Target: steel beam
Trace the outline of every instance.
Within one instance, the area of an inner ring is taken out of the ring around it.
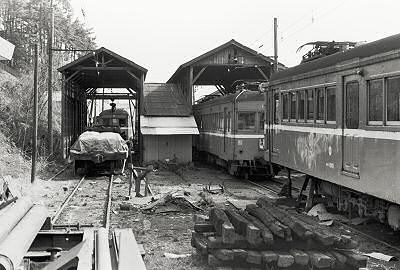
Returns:
[[[25,255],[43,224],[48,214],[47,210],[44,206],[36,205],[31,208],[21,220],[13,229],[10,233],[0,244],[0,269],[9,270],[19,269],[18,268]]]

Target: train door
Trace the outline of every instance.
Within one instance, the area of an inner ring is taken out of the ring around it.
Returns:
[[[359,99],[360,77],[356,75],[352,75],[344,77],[343,84],[343,107],[342,114],[343,112],[342,137],[342,170],[355,175],[359,175],[359,166],[360,160],[359,153],[359,136],[357,136],[357,131],[359,127]]]
[[[224,134],[223,137],[223,141],[224,147],[223,145],[224,151],[225,153],[226,151],[226,146],[227,142],[226,140],[227,130],[228,118],[227,109],[225,106],[224,111],[224,117],[223,134]]]

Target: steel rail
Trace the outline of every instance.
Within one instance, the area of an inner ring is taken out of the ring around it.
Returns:
[[[72,191],[64,201],[51,220],[51,224],[54,224],[57,220],[59,217],[61,213],[64,209],[68,203],[74,195],[85,178],[87,176],[83,176]]]
[[[103,226],[108,232],[109,228],[110,214],[111,208],[112,190],[113,178],[115,177],[112,175],[110,175],[109,179],[109,183],[107,197],[106,201],[104,218],[103,222]]]
[[[48,179],[47,181],[51,181],[52,180],[58,176],[66,170],[70,165],[71,164],[67,164],[66,166],[59,171],[53,176]]]
[[[399,252],[400,252],[400,248],[392,245],[388,243],[370,235],[357,229],[353,227],[336,220],[334,220],[334,224],[335,223],[342,226],[359,234],[370,240],[371,240],[386,246]]]

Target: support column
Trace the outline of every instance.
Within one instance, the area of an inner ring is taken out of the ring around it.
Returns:
[[[189,68],[189,87],[188,91],[189,89],[188,96],[188,103],[189,105],[193,105],[194,104],[194,100],[193,85],[193,68],[191,65]]]

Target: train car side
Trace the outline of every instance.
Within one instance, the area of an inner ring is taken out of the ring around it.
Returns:
[[[208,161],[227,168],[231,174],[238,175],[242,175],[246,177],[250,174],[255,174],[258,167],[261,167],[256,160],[263,157],[263,140],[264,113],[262,108],[263,102],[263,96],[256,92],[244,91],[244,92],[233,94],[229,96],[216,98],[214,100],[199,104],[194,106],[194,114],[199,128],[200,134],[194,141],[194,146],[196,151],[207,156]]]
[[[389,212],[397,219],[400,215],[400,192],[400,113],[399,109],[400,97],[400,48],[384,49],[393,46],[392,42],[400,42],[400,35],[376,43],[377,49],[370,45],[371,55],[363,55],[362,48],[349,50],[355,56],[321,68],[309,69],[305,72],[295,72],[286,71],[287,75],[271,81],[265,100],[272,109],[267,111],[269,119],[266,131],[266,159],[284,167],[295,169],[321,180],[320,187],[324,194],[331,196],[340,210],[357,212],[361,216],[376,216],[382,221],[390,219]],[[333,61],[333,55],[326,59],[320,59],[316,66],[326,61]],[[400,220],[391,224],[395,227],[400,227]],[[361,52],[358,58],[356,52]]]

